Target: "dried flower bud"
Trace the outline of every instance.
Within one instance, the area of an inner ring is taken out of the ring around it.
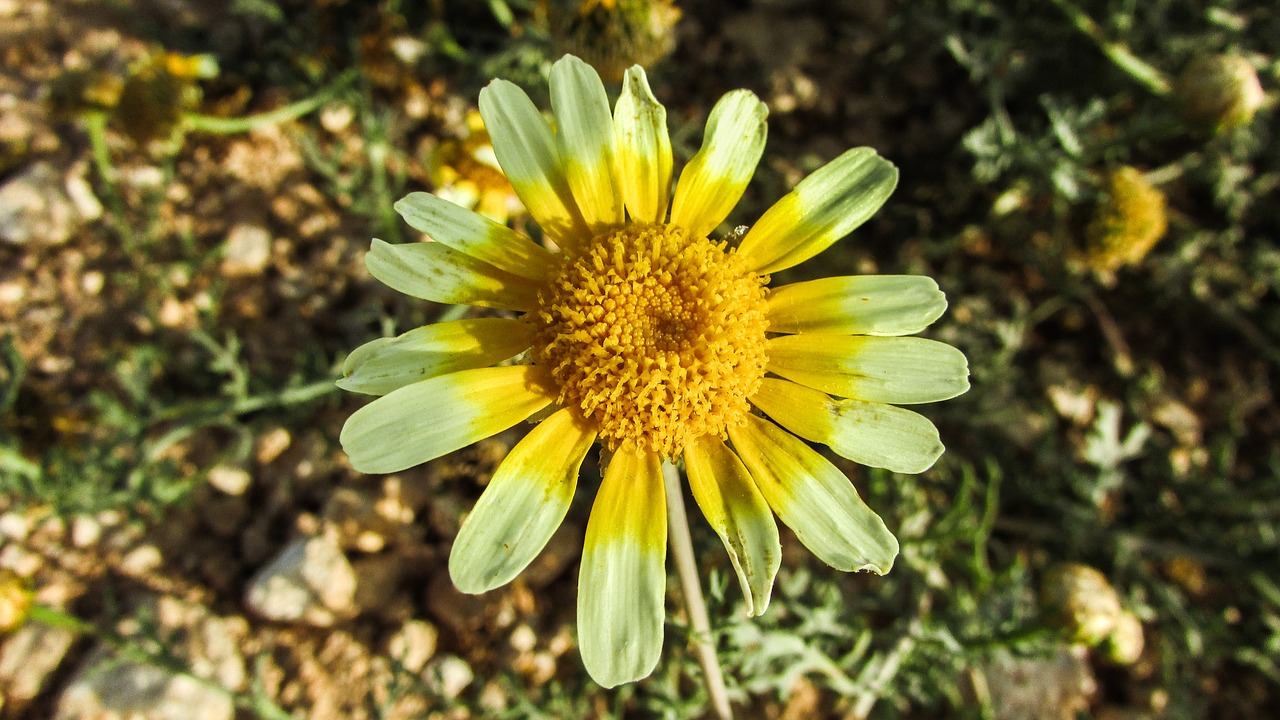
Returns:
[[[156,53],[132,69],[122,89],[111,120],[137,145],[145,147],[152,143],[175,146],[182,133],[181,123],[183,114],[198,105],[202,94],[196,80],[217,74],[216,62],[206,55],[188,56],[165,52]]]
[[[606,82],[620,82],[627,68],[635,64],[650,66],[674,50],[675,40],[674,27],[681,14],[671,0],[554,0],[548,8],[549,30],[558,51],[576,54],[596,68]]]
[[[0,569],[0,634],[11,632],[20,627],[25,621],[30,611],[33,600],[32,593],[28,584],[24,579],[8,569]]]
[[[1176,83],[1175,96],[1181,112],[1188,122],[1198,127],[1220,132],[1248,124],[1265,100],[1265,95],[1256,72],[1250,63],[1242,57],[1230,55],[1204,55],[1196,58],[1189,63]]]
[[[1089,244],[1086,260],[1090,268],[1099,273],[1110,273],[1125,265],[1139,264],[1165,233],[1167,228],[1166,199],[1162,192],[1148,183],[1139,170],[1126,166],[1113,171],[1108,177],[1108,186],[1104,202],[1099,206],[1087,232]]]
[[[1090,646],[1098,645],[1113,632],[1123,612],[1118,596],[1104,575],[1094,568],[1079,563],[1065,563],[1053,567],[1045,574],[1040,589],[1040,606],[1047,623],[1062,629],[1070,641]]]
[[[51,115],[60,120],[74,118],[87,112],[109,110],[115,107],[119,100],[124,84],[123,78],[116,74],[104,70],[94,69],[76,69],[67,71],[50,81],[47,100]]]
[[[1145,644],[1143,627],[1140,619],[1133,613],[1129,611],[1123,611],[1119,617],[1114,628],[1104,641],[1102,648],[1109,660],[1118,665],[1130,665],[1134,663],[1141,657]]]

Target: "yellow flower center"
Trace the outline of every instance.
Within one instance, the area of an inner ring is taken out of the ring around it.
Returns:
[[[559,389],[559,403],[580,413],[581,417],[598,428],[602,440],[613,450],[625,443],[654,451],[674,459],[689,441],[711,433],[723,437],[727,427],[741,423],[766,368],[764,292],[762,278],[744,269],[735,255],[726,252],[724,244],[690,236],[682,227],[671,225],[630,225],[597,237],[580,250],[567,252],[558,271],[540,297],[540,310],[531,316],[537,327],[534,361],[548,367]]]

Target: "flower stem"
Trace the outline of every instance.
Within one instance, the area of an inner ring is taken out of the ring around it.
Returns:
[[[732,713],[722,671],[714,646],[706,604],[701,590],[681,487],[681,478],[679,469],[669,462],[663,462],[663,470],[668,516],[669,539],[677,570],[677,574],[689,615],[692,642],[698,654],[713,709],[718,720],[732,720]]]
[[[1172,81],[1161,71],[1137,56],[1124,44],[1108,40],[1102,28],[1090,17],[1069,0],[1052,0],[1064,12],[1075,27],[1095,43],[1099,49],[1120,69],[1155,95],[1162,97],[1168,97],[1172,91]]]
[[[183,121],[188,130],[214,134],[231,134],[247,132],[257,128],[289,121],[299,118],[317,109],[336,96],[357,77],[359,72],[352,70],[344,73],[316,94],[274,110],[258,114],[235,118],[226,118],[193,113],[184,114]]]

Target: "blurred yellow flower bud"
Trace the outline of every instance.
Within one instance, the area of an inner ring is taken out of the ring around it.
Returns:
[[[1040,607],[1047,623],[1062,630],[1071,642],[1094,646],[1106,639],[1115,629],[1123,612],[1118,595],[1103,574],[1094,568],[1078,563],[1064,563],[1050,568],[1043,578],[1040,590]]]
[[[1167,228],[1166,199],[1161,191],[1148,183],[1141,172],[1135,168],[1124,166],[1114,171],[1108,176],[1105,200],[1100,204],[1087,231],[1089,246],[1086,256],[1087,265],[1096,272],[1110,273],[1125,265],[1139,264],[1165,233]]]
[[[1178,79],[1175,88],[1175,97],[1181,112],[1188,122],[1198,127],[1220,132],[1248,124],[1265,101],[1265,94],[1255,70],[1249,62],[1242,57],[1231,55],[1202,55],[1191,61]]]
[[[15,573],[7,569],[0,569],[0,634],[7,633],[15,630],[23,624],[29,615],[33,600],[33,595],[27,581]]]

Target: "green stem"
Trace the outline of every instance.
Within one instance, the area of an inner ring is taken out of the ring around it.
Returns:
[[[867,667],[865,682],[859,682],[862,688],[854,697],[853,707],[848,716],[856,720],[865,720],[869,715],[880,698],[884,696],[889,684],[897,674],[906,658],[914,650],[916,640],[912,633],[902,637],[893,649],[876,663]],[[918,631],[919,619],[917,617],[912,630]]]
[[[328,86],[316,94],[272,111],[238,118],[224,118],[193,113],[184,115],[183,120],[187,129],[191,131],[219,134],[235,134],[249,131],[260,127],[282,123],[302,117],[314,111],[330,100],[349,85],[358,75],[358,69],[353,69],[344,73]]]
[[[1052,0],[1079,31],[1091,39],[1098,47],[1116,66],[1157,96],[1166,97],[1172,93],[1172,82],[1163,72],[1135,55],[1127,46],[1107,39],[1102,29],[1094,20],[1068,0]]]
[[[91,147],[91,156],[102,187],[102,192],[115,224],[126,247],[134,247],[132,229],[126,217],[125,204],[116,182],[116,171],[112,162],[107,140],[106,130],[109,120],[107,112],[96,111],[83,116]]]
[[[152,420],[153,424],[165,422],[188,417],[210,415],[241,415],[271,407],[284,407],[306,403],[336,391],[337,387],[333,379],[327,378],[306,385],[290,388],[277,392],[247,397],[230,402],[221,399],[213,400],[201,400],[175,405],[156,413]]]
[[[107,144],[105,131],[109,116],[104,112],[94,112],[85,115],[84,119],[90,142],[93,161],[99,177],[110,196],[115,196],[114,169]]]
[[[682,493],[680,471],[671,463],[663,462],[663,470],[671,550],[688,612],[692,642],[699,657],[713,710],[718,720],[732,720],[732,712],[723,675],[713,643],[707,607],[700,586],[689,526]]]

